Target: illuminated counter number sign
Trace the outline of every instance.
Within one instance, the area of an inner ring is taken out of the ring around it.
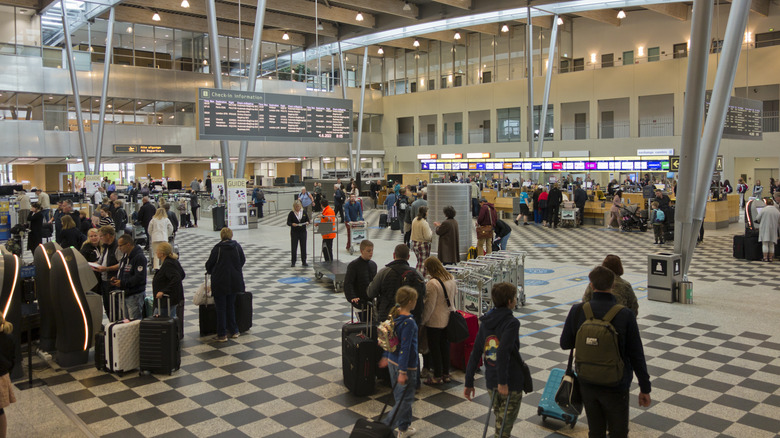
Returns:
[[[181,145],[113,145],[113,152],[116,154],[181,154]]]

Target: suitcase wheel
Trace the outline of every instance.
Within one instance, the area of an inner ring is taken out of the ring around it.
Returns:
[[[315,277],[317,280],[321,280],[323,277],[323,273],[321,272],[315,272]]]

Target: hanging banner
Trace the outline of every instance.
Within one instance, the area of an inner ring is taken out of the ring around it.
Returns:
[[[240,229],[248,229],[248,210],[247,197],[246,180],[242,179],[227,179],[227,209],[228,221],[227,226],[233,230]],[[214,184],[214,178],[212,178],[212,184]]]
[[[225,202],[225,181],[223,176],[212,176],[212,191],[211,196],[215,199],[220,203]]]
[[[87,196],[92,196],[98,190],[101,185],[102,177],[99,175],[85,175],[84,179],[86,191]]]

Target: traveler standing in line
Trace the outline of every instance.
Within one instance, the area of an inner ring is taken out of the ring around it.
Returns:
[[[205,185],[206,192],[211,196],[212,190],[212,183],[211,174],[208,174],[206,179],[204,183]],[[201,184],[201,188],[203,187]]]
[[[612,205],[610,212],[610,222],[606,228],[613,228],[613,223],[617,223],[616,227],[620,229],[622,222],[620,211],[620,207],[622,207],[622,190],[617,190],[613,198]]]
[[[745,196],[748,190],[748,186],[741,177],[738,181],[737,189],[736,190],[740,197],[740,207],[744,209],[745,203]]]
[[[206,271],[211,276],[212,292],[215,301],[217,322],[217,336],[213,339],[218,342],[227,342],[229,333],[231,338],[236,338],[240,335],[235,315],[235,303],[237,294],[245,292],[245,285],[242,270],[246,260],[243,250],[239,243],[232,239],[234,234],[230,228],[225,227],[220,232],[221,241],[212,248],[210,255],[205,265]]]
[[[95,227],[93,220],[87,216],[88,209],[84,209],[77,211],[80,219],[78,228],[81,233],[86,236],[87,232],[91,229]],[[99,215],[99,210],[95,210],[95,215]]]
[[[200,184],[197,179],[198,178],[194,177],[190,184],[190,187],[192,191],[197,192],[200,190]]]
[[[359,321],[364,322],[368,320],[368,307],[369,299],[367,294],[368,286],[377,274],[377,264],[372,260],[374,245],[370,240],[363,240],[360,244],[360,256],[348,264],[344,282],[344,290],[346,299],[351,303],[354,308],[358,309],[357,314]]]
[[[85,239],[84,235],[76,226],[71,216],[67,215],[61,218],[62,228],[58,242],[62,248],[74,247],[75,248],[80,248]]]
[[[374,180],[375,181],[369,181],[369,189],[370,197],[372,200],[374,205],[374,209],[378,207],[378,194],[381,189],[380,184],[379,186],[378,181]]]
[[[17,213],[18,224],[23,224],[27,222],[27,216],[29,215],[31,208],[31,201],[25,189],[21,189],[21,190],[17,192],[17,200],[19,204],[19,209]]]
[[[588,198],[587,193],[582,187],[580,183],[576,183],[573,195],[573,200],[575,205],[578,210],[579,214],[578,220],[580,225],[584,224],[585,205],[586,205]]]
[[[453,303],[456,303],[458,291],[457,285],[453,277],[444,267],[437,257],[427,257],[424,262],[425,270],[431,275],[431,279],[426,283],[426,291],[421,325],[426,330],[430,355],[426,359],[426,368],[431,364],[433,369],[433,376],[429,376],[424,383],[430,385],[436,385],[450,382],[451,378],[449,374],[450,354],[450,342],[447,337],[447,328],[450,312],[456,310]],[[450,304],[448,305],[445,296],[445,289]]]
[[[156,255],[156,246],[161,243],[168,242],[169,238],[173,233],[173,226],[168,218],[164,208],[158,208],[153,218],[150,222],[148,228],[148,237],[151,242],[152,254],[154,255],[153,262],[153,269],[155,270],[159,269],[161,261]]]
[[[137,220],[143,225],[146,234],[148,238],[146,247],[148,248],[150,239],[149,238],[149,224],[156,213],[156,209],[151,203],[148,196],[142,196],[142,205],[139,210],[137,216]]]
[[[87,262],[94,263],[99,263],[102,251],[98,229],[94,228],[89,231],[87,236],[87,240],[83,243],[79,251],[83,255]],[[102,296],[101,279],[100,271],[94,270],[94,274],[97,280],[97,284],[93,287],[92,291]]]
[[[755,184],[753,188],[753,196],[757,199],[762,199],[763,187],[760,180],[756,178]]]
[[[492,252],[493,231],[497,220],[497,214],[492,204],[487,202],[486,198],[481,198],[480,202],[481,206],[477,221],[477,227],[490,227],[490,231],[482,238],[477,238],[477,250],[480,255],[488,254]]]
[[[122,205],[122,201],[117,200],[113,202],[114,209],[113,218],[115,227],[116,235],[121,236],[125,231],[127,225],[128,219],[127,214]]]
[[[453,206],[447,206],[442,210],[446,218],[442,223],[434,222],[435,232],[439,236],[437,252],[437,256],[443,265],[457,264],[460,260],[459,238],[460,240],[458,222],[454,219],[456,212]]]
[[[161,266],[158,271],[154,274],[152,285],[152,292],[154,295],[154,307],[158,308],[158,300],[162,299],[164,295],[168,295],[171,309],[176,313],[179,339],[183,339],[183,313],[185,300],[182,282],[186,276],[185,273],[178,260],[178,255],[173,252],[173,248],[168,242],[163,242],[158,244],[155,250],[155,257],[161,260]],[[163,300],[159,312],[160,316],[168,316],[168,307]]]
[[[538,185],[532,194],[534,221],[536,224],[540,224],[542,221],[541,216],[541,212],[539,198],[542,192],[542,190]]]
[[[379,320],[382,321],[386,319],[395,302],[395,293],[401,287],[403,274],[413,269],[408,262],[410,254],[408,246],[401,244],[395,246],[393,254],[393,260],[380,270],[370,284],[367,293],[369,300],[376,299],[376,307]]]
[[[111,280],[112,287],[121,289],[125,291],[125,298],[124,305],[128,319],[138,319],[142,318],[147,276],[147,266],[148,262],[141,247],[136,245],[130,235],[126,234],[119,238],[118,248],[123,254],[118,266],[118,277]],[[104,307],[106,303],[104,299]]]
[[[330,223],[333,230],[332,232],[324,233],[322,235],[322,252],[324,261],[331,261],[333,257],[333,241],[336,237],[337,229],[336,215],[332,208],[330,208],[326,199],[324,199],[320,202],[323,209],[322,213],[319,217],[319,223]]]
[[[42,243],[44,214],[43,214],[41,204],[37,202],[31,204],[31,213],[27,219],[29,223],[29,232],[27,238],[27,249],[34,253],[35,249]]]
[[[48,222],[50,218],[51,208],[50,198],[49,195],[38,188],[32,190],[37,194],[38,202],[41,206],[41,211],[43,215],[44,221]]]
[[[470,402],[474,396],[474,375],[479,366],[480,357],[484,355],[485,369],[485,383],[490,397],[493,402],[492,407],[495,414],[495,437],[499,437],[502,426],[504,430],[501,438],[511,437],[511,432],[521,404],[524,384],[524,375],[521,368],[519,333],[520,321],[512,314],[517,302],[516,294],[517,288],[512,284],[504,282],[492,286],[491,297],[495,307],[480,318],[480,327],[466,369],[464,395]]]
[[[198,192],[191,192],[190,197],[190,206],[192,214],[192,218],[194,223],[194,227],[198,227],[198,211],[200,207],[198,196]]]
[[[111,217],[110,208],[105,205],[100,208],[100,219],[98,223],[98,228],[105,226],[110,226],[116,229],[116,227],[113,218]]]
[[[97,262],[100,266],[93,269],[100,273],[100,292],[103,297],[103,304],[106,315],[110,315],[110,308],[109,303],[112,286],[111,282],[117,275],[120,261],[124,254],[119,248],[115,230],[111,227],[102,227],[98,231],[101,246],[99,258]]]
[[[616,298],[610,291],[613,287],[615,275],[609,268],[598,266],[589,273],[590,284],[594,290],[592,299],[587,303],[578,303],[572,307],[565,321],[560,340],[560,346],[565,350],[576,349],[575,358],[583,404],[588,419],[589,437],[605,437],[608,429],[611,438],[628,437],[629,411],[629,390],[634,373],[638,377],[640,391],[638,399],[640,407],[649,407],[651,403],[650,393],[651,387],[637,321],[631,310],[617,304]],[[609,321],[614,328],[611,334],[607,329],[596,329],[594,324],[589,323],[587,333],[580,333],[581,328],[589,317]],[[600,345],[602,341],[615,347]],[[599,350],[590,352],[589,347]]]
[[[363,221],[363,212],[362,203],[357,202],[357,197],[353,194],[349,194],[349,200],[344,207],[345,224],[347,233],[347,242],[346,249],[349,250],[352,244],[351,227],[350,222],[356,222]]]
[[[293,204],[293,209],[288,215],[287,224],[290,228],[291,248],[291,267],[295,267],[297,260],[297,256],[298,248],[300,247],[302,265],[305,267],[308,266],[306,259],[306,248],[307,236],[306,227],[310,222],[308,215],[304,212],[300,200],[295,200]]]
[[[398,217],[401,222],[401,231],[404,236],[404,243],[410,246],[411,222],[409,224],[405,223],[406,212],[409,207],[411,203],[407,194],[407,187],[401,187],[396,201],[397,211]],[[407,235],[407,226],[409,232]]]
[[[775,252],[775,244],[777,243],[778,229],[780,229],[780,210],[773,207],[773,201],[770,197],[765,200],[766,205],[761,211],[755,219],[755,222],[759,223],[759,240],[762,244],[764,262],[772,262]]]
[[[297,199],[301,202],[302,207],[306,213],[307,217],[312,217],[312,205],[314,200],[310,193],[308,193],[305,187],[302,187]]]
[[[541,222],[543,227],[547,227],[548,223],[547,221],[548,199],[549,195],[546,188],[542,187],[538,197],[539,222]]]
[[[426,269],[423,262],[430,256],[433,233],[427,221],[427,217],[428,207],[422,206],[418,209],[418,213],[412,224],[411,239],[412,248],[417,259],[416,268],[425,279],[426,273]]]
[[[563,195],[556,182],[548,194],[548,216],[547,218],[548,226],[552,228],[557,228],[559,221],[559,216],[560,206],[563,200]]]
[[[392,409],[382,421],[392,429],[397,429],[399,438],[409,437],[416,433],[416,429],[411,427],[412,419],[412,405],[415,399],[415,387],[418,380],[419,355],[418,350],[418,326],[411,314],[417,303],[417,291],[410,287],[400,287],[395,295],[395,304],[390,315],[394,322],[394,330],[399,343],[394,352],[385,352],[379,364],[380,368],[389,367],[395,403]]]
[[[13,324],[0,316],[0,437],[6,437],[7,431],[7,420],[4,409],[16,402],[12,384],[10,378],[10,373],[15,363],[15,345],[14,340],[11,334],[13,331]]]
[[[338,214],[342,223],[344,223],[344,219],[345,219],[343,206],[346,199],[345,193],[340,184],[336,184],[334,187],[334,206],[331,210],[335,209],[334,215]]]
[[[479,187],[476,182],[476,180],[471,180],[470,185],[471,188],[470,193],[471,197],[472,217],[475,218],[478,216],[480,207],[479,202],[480,195],[480,191]]]

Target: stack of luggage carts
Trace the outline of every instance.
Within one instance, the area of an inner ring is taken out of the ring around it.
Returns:
[[[508,282],[517,286],[517,307],[525,305],[526,299],[524,289],[524,268],[526,253],[519,251],[511,251],[503,250],[493,252],[470,260],[462,261],[456,265],[449,265],[445,268],[454,276],[458,286],[459,295],[458,302],[454,304],[457,308],[480,317],[493,307],[490,291],[493,285],[502,282]]]

